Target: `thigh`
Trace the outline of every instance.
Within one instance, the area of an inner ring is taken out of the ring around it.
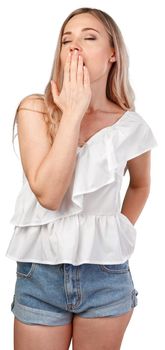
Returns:
[[[105,317],[91,318],[83,318],[77,315],[74,317],[73,324],[73,350],[98,350],[102,349],[107,350],[119,350],[121,345],[124,333],[131,318],[133,312],[133,308],[132,310],[122,315],[115,317],[110,316]]]
[[[72,323],[65,325],[61,326],[57,326],[33,325],[26,324],[21,322],[15,318],[14,321],[14,350],[68,350],[71,341],[72,335]]]

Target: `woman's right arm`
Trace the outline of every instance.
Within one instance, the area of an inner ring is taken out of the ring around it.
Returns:
[[[18,134],[21,158],[24,171],[32,190],[36,196],[39,202],[44,207],[53,210],[58,209],[70,184],[74,170],[77,153],[77,148],[81,122],[90,102],[91,96],[91,92],[89,75],[87,69],[84,70],[82,57],[78,57],[78,55],[72,55],[72,57],[68,55],[64,69],[64,78],[62,90],[58,92],[55,81],[52,88],[52,93],[54,101],[62,110],[62,116],[57,133],[52,146],[49,145],[47,135],[47,128],[42,115],[36,111],[44,109],[43,105],[35,105],[42,102],[33,102],[33,107],[27,98],[23,103],[22,110],[18,112]],[[27,109],[33,110],[33,112],[27,111]],[[23,110],[23,106],[27,108],[26,110]]]
[[[32,190],[41,205],[47,209],[56,210],[60,205],[65,193],[69,187],[75,166],[76,157],[81,118],[78,118],[78,115],[71,117],[69,112],[64,112],[61,119],[57,133],[52,146],[50,144],[47,135],[47,127],[43,117],[41,102],[34,99],[32,101],[30,97],[27,97],[21,105],[17,118],[18,124],[17,128],[18,132],[19,147],[23,169]]]

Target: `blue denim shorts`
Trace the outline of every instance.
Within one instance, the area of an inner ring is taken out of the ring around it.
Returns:
[[[85,263],[77,266],[69,263],[56,264],[56,265],[17,261],[15,290],[13,300],[11,304],[11,310],[17,319],[27,324],[38,324],[54,326],[57,325],[64,325],[72,322],[74,314],[87,318],[105,317],[106,316],[112,317],[121,315],[129,311],[137,305],[137,290],[135,289],[129,265],[129,260],[121,264],[109,264],[105,265]]]

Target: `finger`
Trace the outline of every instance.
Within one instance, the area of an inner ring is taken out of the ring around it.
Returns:
[[[57,102],[59,94],[59,92],[56,84],[55,81],[51,80],[51,90],[54,102]]]
[[[89,87],[90,83],[90,79],[88,70],[86,66],[83,66],[84,80],[83,78],[84,87]]]
[[[64,77],[63,82],[66,83],[70,81],[70,72],[71,56],[71,52],[69,52],[66,59],[64,69]]]
[[[78,61],[77,76],[77,83],[81,84],[79,83],[83,84],[83,59],[81,55],[79,55]]]
[[[71,62],[70,73],[70,79],[72,83],[75,83],[77,79],[77,72],[78,58],[78,54],[77,50],[74,50],[74,52],[72,56]]]

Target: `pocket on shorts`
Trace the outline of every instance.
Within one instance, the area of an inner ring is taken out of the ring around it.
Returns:
[[[16,274],[18,278],[31,278],[37,265],[36,263],[29,262],[25,262],[17,261],[17,265]]]
[[[99,264],[99,266],[101,270],[109,273],[113,273],[117,274],[126,273],[129,271],[129,261],[127,260],[126,262],[118,264],[103,264],[105,265]]]

